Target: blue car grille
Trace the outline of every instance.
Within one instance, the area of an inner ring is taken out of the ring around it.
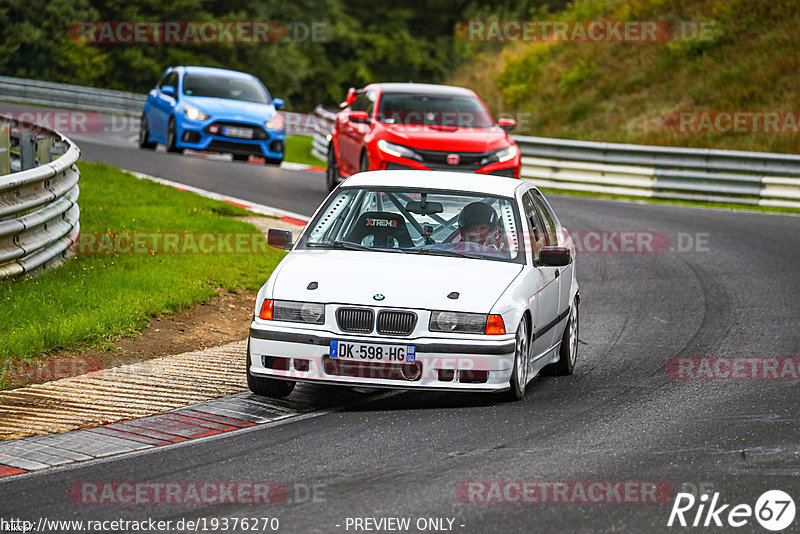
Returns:
[[[205,134],[214,135],[221,137],[225,137],[222,132],[225,127],[245,128],[253,130],[253,136],[252,140],[261,141],[271,138],[264,128],[251,124],[223,121],[219,121],[207,126],[204,130]],[[210,132],[211,126],[218,126],[218,131],[215,135]],[[237,139],[243,141],[251,140],[235,137],[227,137],[230,139]]]
[[[206,150],[216,152],[254,155],[260,157],[264,156],[259,144],[254,143],[250,143],[216,140],[215,138],[209,145]]]

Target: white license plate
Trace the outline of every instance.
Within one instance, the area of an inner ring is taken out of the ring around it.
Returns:
[[[222,132],[224,136],[241,138],[252,139],[253,137],[253,130],[248,128],[230,127],[224,127]]]
[[[415,363],[415,347],[412,345],[393,345],[347,342],[334,340],[330,342],[330,357],[333,358],[378,363]]]

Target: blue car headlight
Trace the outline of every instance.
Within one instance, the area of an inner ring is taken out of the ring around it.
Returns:
[[[208,119],[209,117],[208,115],[199,109],[193,106],[189,106],[185,106],[183,111],[187,118],[191,120],[202,121]]]
[[[265,122],[265,126],[267,129],[278,130],[282,130],[285,125],[285,120],[281,114],[276,114],[272,119]]]

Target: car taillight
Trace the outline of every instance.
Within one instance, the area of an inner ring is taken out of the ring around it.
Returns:
[[[501,335],[506,333],[504,322],[501,315],[489,315],[487,320],[485,334],[488,335]]]
[[[262,304],[261,310],[259,314],[259,318],[266,320],[273,320],[273,300],[265,299]]]

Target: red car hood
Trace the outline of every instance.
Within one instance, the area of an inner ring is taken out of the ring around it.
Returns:
[[[416,148],[424,150],[435,150],[459,152],[487,152],[508,146],[513,143],[507,136],[505,131],[498,127],[486,128],[466,128],[398,125],[380,124],[386,135],[377,136],[389,142],[394,142],[412,148]]]

